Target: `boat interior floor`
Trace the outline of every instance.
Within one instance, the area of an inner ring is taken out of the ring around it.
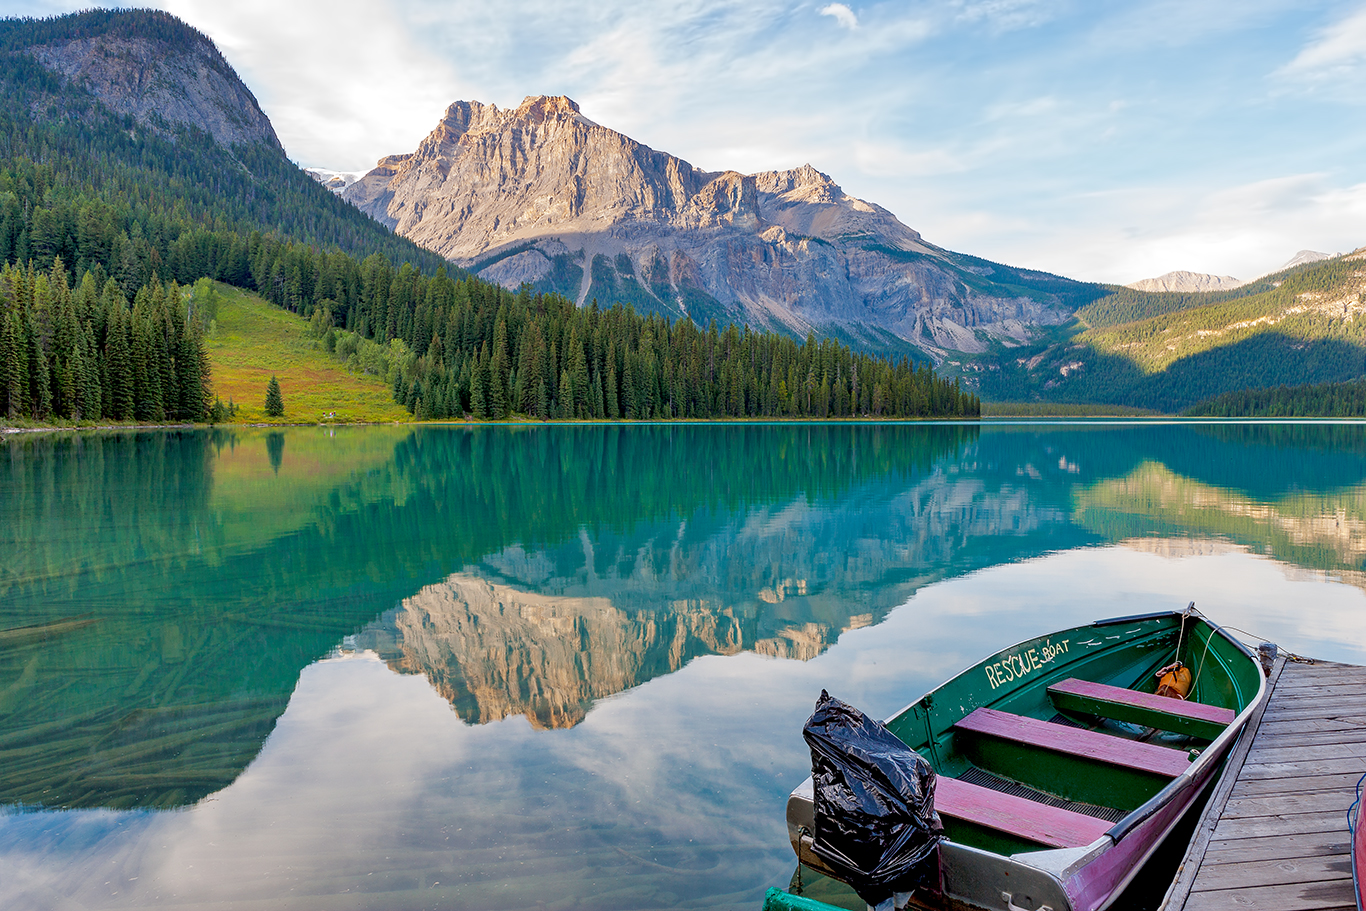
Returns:
[[[1231,710],[1078,680],[1067,680],[1048,688],[1049,698],[1056,712],[1048,721],[988,708],[978,708],[953,725],[955,749],[968,763],[956,777],[941,780],[935,804],[942,817],[1028,845],[1052,847],[1077,847],[1088,844],[1178,775],[1235,715]]]

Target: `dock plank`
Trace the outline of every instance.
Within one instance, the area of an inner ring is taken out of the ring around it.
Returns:
[[[1366,724],[1349,717],[1330,718],[1326,717],[1303,720],[1281,721],[1263,721],[1258,732],[1263,735],[1275,735],[1300,732],[1309,733],[1366,730]]]
[[[1249,760],[1273,763],[1283,761],[1288,761],[1347,758],[1366,758],[1366,742],[1348,740],[1332,744],[1295,746],[1263,746],[1259,743],[1255,743]]]
[[[1223,818],[1237,818],[1267,816],[1282,816],[1304,813],[1332,812],[1341,809],[1345,812],[1346,808],[1341,806],[1341,796],[1333,791],[1318,791],[1310,793],[1293,793],[1270,796],[1258,796],[1230,797],[1223,813]]]
[[[1163,911],[1259,911],[1355,911],[1345,811],[1355,798],[1356,783],[1366,769],[1366,668],[1326,663],[1300,664],[1280,659],[1271,673],[1269,700],[1255,713],[1197,830],[1197,836],[1162,907]]]
[[[1299,883],[1210,891],[1192,892],[1185,906],[1188,911],[1223,911],[1230,908],[1239,911],[1356,911],[1350,872],[1346,879],[1312,883]]]
[[[1231,839],[1270,836],[1284,836],[1299,833],[1345,831],[1346,805],[1339,810],[1291,814],[1269,817],[1221,817],[1217,831],[1220,835]]]
[[[1346,730],[1294,733],[1281,733],[1269,734],[1263,731],[1258,738],[1258,744],[1261,748],[1304,746],[1328,746],[1340,744],[1355,744],[1366,743],[1366,728],[1355,728]]]
[[[1311,709],[1321,709],[1325,715],[1331,715],[1336,711],[1348,714],[1355,714],[1361,709],[1361,698],[1353,695],[1323,695],[1319,696],[1306,696],[1302,698],[1281,700],[1267,711],[1271,717],[1284,713],[1289,713]]]
[[[1316,759],[1293,762],[1277,762],[1249,763],[1243,767],[1242,777],[1259,778],[1297,777],[1358,772],[1358,779],[1363,766],[1361,758],[1347,757],[1336,759]]]
[[[1292,696],[1297,697],[1309,695],[1357,695],[1366,694],[1366,679],[1359,681],[1328,682],[1309,684],[1283,690],[1286,697]]]
[[[1207,865],[1207,875],[1203,877],[1200,886],[1200,891],[1210,891],[1282,884],[1305,883],[1340,879],[1345,871],[1350,877],[1351,867],[1350,855],[1343,853],[1330,855],[1313,855],[1304,857],[1263,859]]]
[[[1343,854],[1349,849],[1346,831],[1340,832],[1304,833],[1288,836],[1234,839],[1217,839],[1210,842],[1207,856],[1214,861],[1210,866],[1218,865],[1220,858],[1227,858],[1227,862],[1245,862]]]
[[[1357,772],[1332,775],[1324,775],[1255,779],[1239,778],[1232,791],[1230,797],[1275,796],[1289,792],[1304,793],[1327,790],[1341,790],[1355,787],[1361,776]]]

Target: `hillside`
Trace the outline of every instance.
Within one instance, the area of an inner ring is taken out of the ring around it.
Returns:
[[[347,364],[325,349],[306,321],[252,294],[224,285],[218,285],[214,326],[205,342],[216,396],[225,405],[231,402],[238,408],[233,423],[292,423],[411,422],[411,415],[393,399],[392,386],[387,377],[369,373],[362,367]],[[285,401],[284,418],[270,418],[263,411],[266,384],[272,375],[277,376]]]
[[[938,360],[948,351],[983,352],[994,342],[1014,345],[1031,339],[1038,327],[1062,325],[1078,307],[1106,293],[1098,286],[956,254],[929,243],[884,208],[845,193],[832,178],[810,166],[751,174],[706,171],[590,120],[566,97],[529,97],[514,110],[467,100],[455,102],[415,152],[391,155],[342,192],[344,197],[403,235],[512,290],[529,281],[539,290],[560,292],[580,305],[618,302],[673,318],[685,315],[704,326],[713,319],[778,330],[801,338],[812,331],[869,350],[922,350]]]
[[[1362,321],[1366,274],[1366,251],[1302,264],[1231,291],[1153,294],[1124,288],[1080,310],[1076,321],[1044,342],[945,365],[988,401],[1098,402],[1175,412],[1222,394],[1244,390],[1350,381],[1366,373],[1366,327]]]

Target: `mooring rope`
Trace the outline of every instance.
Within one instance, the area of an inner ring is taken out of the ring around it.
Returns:
[[[1260,636],[1249,631],[1227,625],[1223,625],[1224,629],[1239,633],[1261,642],[1269,642],[1276,645],[1278,650],[1287,660],[1292,662],[1312,665],[1316,663],[1316,659],[1308,658],[1291,652],[1282,648],[1273,640],[1268,637]]]

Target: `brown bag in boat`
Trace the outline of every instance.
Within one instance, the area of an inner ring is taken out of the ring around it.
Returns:
[[[1159,679],[1159,684],[1156,691],[1157,695],[1171,697],[1184,700],[1189,694],[1191,687],[1191,671],[1178,661],[1159,670],[1156,675]]]

